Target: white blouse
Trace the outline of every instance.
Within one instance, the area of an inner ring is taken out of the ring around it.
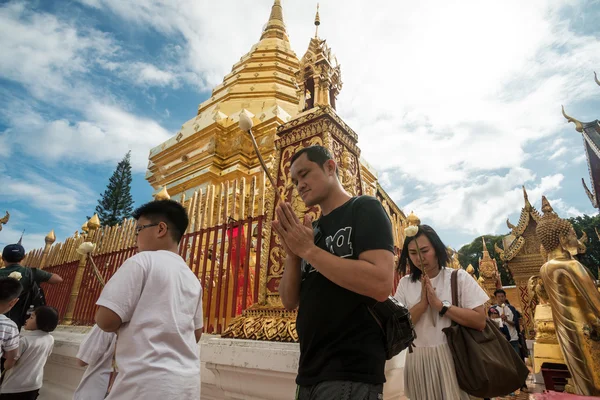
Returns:
[[[441,329],[451,326],[452,320],[446,315],[440,317],[438,312],[429,306],[415,326],[417,337],[413,344],[418,347],[433,347],[447,343],[446,336]],[[489,296],[465,270],[459,269],[457,278],[458,288],[458,304],[459,308],[473,309],[484,304],[489,300]],[[422,282],[411,282],[409,274],[401,279],[394,297],[409,309],[410,309],[421,301]],[[452,303],[451,276],[453,269],[443,268],[435,278],[429,279],[438,297],[442,301],[446,300]]]

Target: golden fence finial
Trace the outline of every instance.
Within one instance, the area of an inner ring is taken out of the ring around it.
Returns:
[[[159,192],[154,195],[154,199],[157,200],[169,200],[171,197],[168,192],[165,185]]]
[[[56,239],[56,238],[54,230],[52,230],[46,235],[45,239],[45,243],[50,245],[54,243]]]
[[[97,214],[94,214],[92,218],[87,222],[87,225],[90,230],[95,230],[99,228],[101,226],[99,218]]]

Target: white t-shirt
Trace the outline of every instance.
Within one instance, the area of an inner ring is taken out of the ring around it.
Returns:
[[[495,307],[498,311],[501,316],[506,314],[507,320],[508,321],[510,321],[514,323],[514,315],[511,310],[508,306],[502,307],[500,305],[496,305]],[[516,328],[514,324],[512,325],[508,323],[506,323],[510,336],[510,341],[514,341],[518,340],[518,333]]]
[[[53,336],[49,333],[39,330],[30,331],[22,329],[19,345],[19,359],[13,368],[6,372],[4,380],[0,389],[0,393],[17,393],[33,391],[41,388],[43,383],[43,373],[46,362],[52,351],[54,342]]]
[[[101,400],[105,397],[108,387],[110,374],[112,370],[112,362],[116,341],[117,334],[103,331],[95,324],[81,343],[76,357],[89,365],[88,366],[78,387],[74,393],[73,400]]]
[[[414,327],[417,337],[414,342],[414,345],[420,347],[434,347],[447,342],[446,336],[441,329],[451,326],[452,320],[446,315],[440,317],[438,312],[429,306]],[[466,271],[459,269],[457,278],[458,288],[458,306],[461,308],[473,309],[482,305],[489,300],[489,296],[485,292],[477,283]],[[419,303],[421,299],[422,284],[420,281],[412,282],[409,274],[400,280],[396,293],[394,297],[409,309]],[[451,276],[453,269],[447,268],[443,268],[436,277],[431,279],[431,283],[439,299],[442,301],[446,300],[452,303],[451,280]],[[433,318],[436,322],[434,327]]]
[[[200,363],[198,346],[195,339],[194,331],[203,327],[202,299],[202,288],[197,278],[179,255],[169,251],[146,251],[133,256],[124,263],[106,285],[97,303],[115,312],[123,322],[118,332],[116,348],[116,359],[118,375],[107,399],[197,399],[200,395]]]
[[[2,357],[5,352],[17,349],[19,346],[19,331],[16,324],[6,316],[0,313],[0,357]]]

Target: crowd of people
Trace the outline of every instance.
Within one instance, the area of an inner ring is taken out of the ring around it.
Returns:
[[[452,304],[450,270],[446,247],[434,229],[427,225],[419,225],[417,234],[406,238],[396,266],[392,227],[387,213],[376,198],[368,196],[350,196],[339,181],[337,164],[325,146],[311,146],[299,150],[291,160],[291,179],[306,207],[320,206],[321,217],[314,222],[308,215],[301,221],[289,203],[278,203],[272,225],[286,254],[279,292],[284,308],[298,310],[296,327],[300,345],[300,355],[295,398],[301,400],[382,400],[385,378],[386,348],[383,331],[369,308],[387,299],[393,286],[394,268],[405,274],[398,286],[394,297],[409,309],[416,332],[413,349],[406,357],[405,386],[406,396],[412,400],[469,399],[468,395],[459,387],[452,357],[443,329],[454,323],[474,329],[483,330],[488,315],[495,321],[515,350],[520,352],[518,313],[508,302],[502,289],[495,293],[497,306],[484,310],[489,297],[469,274],[458,270],[458,304]],[[134,211],[138,253],[123,263],[104,288],[97,302],[96,322],[82,342],[77,356],[79,365],[87,368],[73,399],[200,399],[200,364],[198,343],[203,329],[202,288],[199,281],[178,253],[179,243],[188,225],[187,213],[180,203],[169,200],[155,200]],[[0,354],[4,360],[0,399],[35,399],[42,385],[44,365],[53,347],[52,333],[60,319],[55,308],[48,306],[34,307],[27,319],[23,319],[30,310],[21,293],[31,293],[32,282],[60,283],[61,277],[19,265],[25,254],[23,246],[9,245],[2,251],[6,267],[0,271]]]

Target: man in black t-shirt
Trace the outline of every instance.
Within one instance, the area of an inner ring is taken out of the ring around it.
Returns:
[[[51,273],[35,268],[31,268],[21,265],[25,257],[25,248],[19,243],[6,245],[2,252],[2,258],[6,266],[0,270],[0,277],[13,277],[21,282],[23,289],[17,304],[5,315],[16,323],[19,330],[24,323],[23,317],[27,311],[25,301],[28,297],[32,284],[31,279],[33,279],[38,285],[42,283],[57,284],[64,280],[59,275]]]
[[[394,254],[392,227],[388,216],[378,200],[368,196],[352,197],[343,188],[339,180],[337,166],[328,150],[321,146],[310,146],[299,151],[292,157],[291,178],[307,208],[318,204],[322,212],[321,218],[313,223],[307,215],[301,223],[289,203],[278,205],[273,225],[287,254],[284,273],[278,290],[283,304],[289,310],[298,307],[297,328],[300,345],[297,400],[325,400],[336,399],[343,394],[349,400],[382,399],[386,353],[383,333],[367,308],[379,301],[385,301],[392,290]]]

